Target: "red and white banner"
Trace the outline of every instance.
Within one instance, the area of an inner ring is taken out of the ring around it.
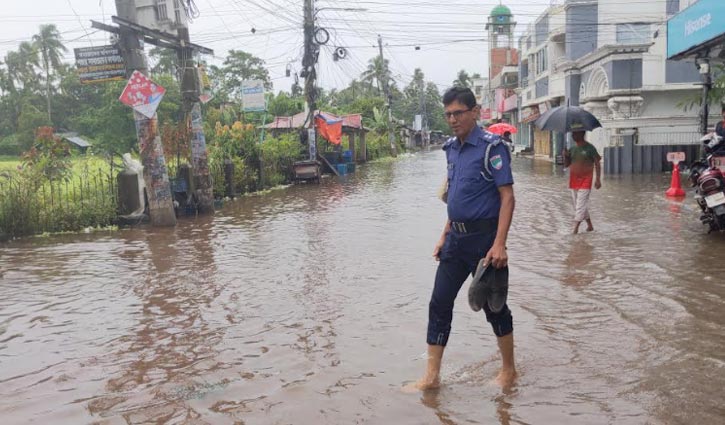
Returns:
[[[123,103],[131,107],[136,111],[148,118],[153,117],[165,93],[165,89],[152,81],[143,74],[136,70],[133,73],[119,99]]]

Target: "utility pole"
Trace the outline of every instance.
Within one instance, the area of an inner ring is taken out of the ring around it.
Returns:
[[[304,90],[308,115],[307,120],[310,125],[308,133],[309,161],[315,161],[317,156],[316,143],[316,133],[314,123],[314,116],[316,109],[316,100],[317,94],[315,86],[316,76],[316,71],[315,67],[318,56],[318,51],[314,41],[315,26],[314,19],[314,0],[304,0],[304,47],[303,68],[302,75],[305,79],[305,88]]]
[[[134,118],[145,183],[149,206],[150,218],[153,226],[176,226],[176,221],[169,179],[162,146],[158,131],[158,119],[156,113],[152,118],[148,118],[138,112],[134,111]],[[148,71],[145,57],[139,40],[139,36],[134,29],[120,27],[119,45],[126,62],[127,78],[136,70],[146,75]],[[115,0],[118,16],[133,23],[137,21],[135,0]]]
[[[421,128],[422,138],[422,142],[424,147],[428,145],[429,140],[427,136],[427,115],[425,97],[425,81],[421,79],[420,84],[420,106],[422,126]]]
[[[205,214],[214,212],[213,199],[213,189],[209,169],[206,142],[203,127],[203,121],[201,111],[201,104],[199,100],[200,90],[199,74],[194,64],[193,57],[194,51],[190,44],[190,37],[188,27],[182,26],[177,29],[181,48],[177,49],[177,53],[181,70],[181,88],[184,113],[188,123],[189,115],[191,122],[191,141],[192,189],[197,198],[199,212]]]
[[[389,124],[389,140],[393,157],[397,157],[397,149],[395,141],[394,129],[392,111],[391,102],[392,104],[392,97],[389,88],[387,78],[384,78],[382,82],[384,90],[387,100],[388,114]],[[378,35],[378,42],[381,64],[384,68],[385,62],[383,53],[382,40],[381,35]]]
[[[702,135],[706,134],[708,129],[709,107],[709,92],[712,86],[712,80],[709,60],[703,59],[698,65],[700,73],[702,77],[702,87],[703,85],[700,112],[700,134]]]

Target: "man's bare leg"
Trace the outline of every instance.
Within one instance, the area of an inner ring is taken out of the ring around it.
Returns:
[[[403,391],[417,390],[421,391],[435,389],[440,386],[440,370],[442,362],[442,358],[445,346],[439,345],[428,345],[427,353],[428,355],[426,371],[425,376],[414,383],[406,386]]]
[[[592,222],[590,218],[588,218],[587,220],[586,218],[587,226],[587,232],[592,232],[594,230]]]
[[[502,387],[510,387],[514,382],[517,376],[514,360],[514,345],[513,332],[497,339],[499,348],[502,358],[502,367],[498,375],[495,380],[496,383]]]
[[[580,221],[575,221],[574,223],[573,234],[578,234],[579,230],[579,227],[581,223]]]

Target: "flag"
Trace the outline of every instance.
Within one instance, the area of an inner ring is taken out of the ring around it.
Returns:
[[[342,119],[330,119],[326,118],[322,115],[317,115],[315,118],[315,125],[318,130],[320,135],[330,142],[337,145],[341,144],[342,136]]]

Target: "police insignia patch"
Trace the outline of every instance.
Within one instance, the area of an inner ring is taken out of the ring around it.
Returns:
[[[496,170],[501,170],[503,166],[503,160],[501,156],[502,155],[496,155],[490,158],[490,163],[492,167]]]

